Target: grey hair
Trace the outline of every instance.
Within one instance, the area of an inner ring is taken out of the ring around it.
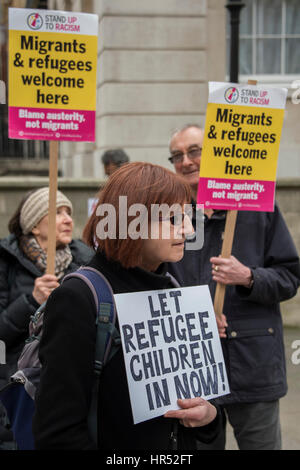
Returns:
[[[107,164],[112,163],[118,166],[118,167],[130,161],[129,157],[126,152],[122,149],[121,148],[118,148],[114,149],[110,149],[104,152],[101,158],[103,164]]]
[[[170,150],[170,146],[172,138],[177,134],[182,132],[190,128],[195,128],[200,130],[203,131],[203,127],[198,124],[194,123],[189,123],[180,128],[178,128],[173,131],[169,140],[169,148]]]

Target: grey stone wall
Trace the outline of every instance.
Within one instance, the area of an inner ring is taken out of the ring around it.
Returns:
[[[100,158],[104,150],[111,147],[124,147],[133,160],[148,161],[167,165],[168,141],[171,133],[177,128],[190,122],[204,123],[207,99],[208,81],[226,81],[226,0],[48,0],[48,8],[99,14],[99,32],[97,94],[97,137],[95,143],[79,143],[61,142],[59,164],[62,176],[76,178],[103,178],[104,174]],[[293,104],[292,96],[299,100],[299,89],[292,89],[291,76],[256,76],[257,82],[272,85],[287,86],[289,91],[278,162],[278,178],[300,177],[300,161],[299,104]],[[33,164],[31,160],[23,159],[22,166],[24,172],[38,171],[39,175],[45,174],[45,162],[39,160]],[[6,174],[20,174],[19,161],[1,161]],[[18,3],[25,6],[25,0]]]
[[[300,109],[300,104],[293,103],[292,96],[289,89],[289,96],[287,101],[280,146],[278,162],[278,178],[283,178],[300,177],[300,135],[299,131]],[[300,96],[299,91],[298,94]]]
[[[100,158],[104,150],[111,147],[123,147],[134,161],[148,161],[166,164],[168,141],[171,134],[175,129],[191,122],[203,124],[207,101],[208,81],[226,81],[226,0],[49,0],[49,8],[95,13],[99,15],[98,79],[97,102],[97,142],[90,144],[62,143],[61,148],[60,169],[65,177],[86,178],[104,176]],[[287,103],[278,164],[278,178],[300,177],[300,135],[298,131],[300,105],[292,104],[291,95],[296,92],[287,77],[280,77],[280,83],[289,88],[289,97]]]
[[[0,215],[1,219],[0,234],[0,239],[8,234],[7,227],[8,221],[25,193],[31,189],[37,187],[45,186],[49,183],[47,178],[13,178],[3,178],[0,178]],[[58,183],[59,189],[63,191],[72,201],[74,208],[74,219],[75,223],[74,238],[80,238],[84,226],[87,220],[88,199],[95,197],[102,183],[97,179],[88,179],[90,180],[60,178]],[[282,211],[299,253],[300,253],[300,187],[300,180],[282,180],[277,183],[276,198]],[[297,296],[290,300],[282,303],[282,310],[285,325],[296,326],[300,326],[300,289]]]
[[[286,222],[289,228],[296,246],[299,254],[300,254],[300,222],[299,224],[300,216],[300,180],[298,179],[293,180],[288,179],[286,180],[281,180],[277,183],[276,198],[280,208],[284,216]],[[283,316],[284,324],[291,326],[300,325],[300,287],[298,293],[294,298],[281,304]]]
[[[62,144],[60,165],[64,176],[85,177],[104,177],[100,158],[104,150],[113,147],[123,147],[133,161],[145,161],[167,165],[168,141],[173,131],[189,122],[203,124],[207,100],[207,84],[210,79],[222,81],[225,76],[225,0],[166,0],[162,1],[158,0],[101,0],[92,2],[76,2],[76,8],[80,6],[81,11],[97,13],[99,17],[98,70],[96,143],[92,144]],[[64,2],[57,2],[61,8]]]

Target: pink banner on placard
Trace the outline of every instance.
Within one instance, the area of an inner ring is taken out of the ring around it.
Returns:
[[[81,141],[95,142],[95,111],[75,110],[77,111],[55,109],[16,107],[9,107],[9,138],[16,139],[48,140]]]
[[[232,179],[210,178],[201,177],[199,181],[197,203],[202,204],[207,208],[230,210],[269,211],[274,211],[275,181],[269,181],[237,180]]]

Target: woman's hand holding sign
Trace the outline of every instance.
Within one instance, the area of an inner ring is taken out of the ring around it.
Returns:
[[[212,404],[200,397],[188,399],[179,399],[177,402],[181,409],[169,411],[165,413],[164,417],[169,418],[177,418],[183,426],[188,427],[197,427],[204,426],[212,422],[216,417],[217,413],[217,409]]]
[[[52,291],[59,286],[58,280],[56,276],[54,275],[48,274],[44,274],[43,276],[36,278],[34,285],[34,288],[32,294],[34,298],[40,305],[47,300]]]

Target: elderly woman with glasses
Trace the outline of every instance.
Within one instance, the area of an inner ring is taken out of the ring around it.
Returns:
[[[84,240],[98,249],[89,266],[100,271],[109,282],[114,293],[124,293],[171,288],[175,285],[167,272],[167,262],[180,260],[183,255],[185,238],[193,232],[191,223],[183,212],[184,204],[190,200],[189,186],[176,175],[162,167],[145,163],[135,162],[123,166],[112,175],[102,191],[96,209],[84,229]],[[95,344],[95,316],[92,294],[82,279],[71,279],[60,287],[50,296],[45,313],[44,332],[40,348],[40,358],[43,366],[40,387],[36,402],[37,406],[33,429],[37,449],[93,449],[94,445],[89,434],[87,421],[93,381],[93,360]],[[105,366],[100,379],[98,417],[99,430],[97,448],[104,450],[165,450],[174,448],[175,437],[174,426],[178,426],[177,449],[196,449],[196,439],[209,441],[215,437],[221,425],[220,414],[215,406],[201,398],[179,400],[180,409],[141,423],[133,424],[123,353],[121,348]],[[131,224],[133,216],[123,213],[120,203],[120,196],[126,197],[128,209],[137,203],[145,208],[140,237],[136,236]],[[171,216],[153,216],[151,209],[155,204],[177,205],[179,211]],[[111,225],[108,217],[106,231],[102,223],[107,215],[100,210],[104,206],[116,216]],[[127,236],[121,236],[121,224],[126,220]],[[161,236],[166,228],[170,231],[168,237]],[[154,235],[151,239],[150,232]]]

